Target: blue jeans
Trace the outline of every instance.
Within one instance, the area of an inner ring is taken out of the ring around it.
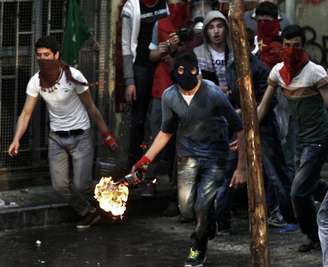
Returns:
[[[223,186],[224,178],[225,162],[218,163],[217,159],[210,160],[205,158],[182,157],[178,157],[177,167],[178,173],[177,172],[178,190],[179,208],[182,216],[186,218],[196,218],[196,227],[191,237],[194,242],[194,248],[199,249],[206,249],[208,238],[209,223],[213,223],[209,219],[209,212],[213,205],[218,187]]]
[[[312,241],[318,241],[318,228],[316,218],[316,211],[313,199],[313,195],[318,185],[320,178],[320,171],[325,161],[328,150],[328,144],[303,144],[301,146],[300,163],[296,173],[296,175],[292,184],[291,193],[292,202],[296,218],[300,226],[302,232],[308,236]]]
[[[295,223],[295,219],[291,202],[290,196],[292,180],[293,175],[290,177],[281,145],[281,144],[276,131],[273,124],[272,126],[266,128],[262,127],[261,135],[262,155],[263,174],[265,181],[266,201],[268,209],[269,214],[278,206],[285,220],[289,223]]]
[[[323,201],[321,204],[319,211],[317,215],[317,221],[319,229],[319,236],[321,244],[323,260],[323,267],[328,267],[328,192],[327,192]]]
[[[75,136],[63,137],[58,136],[55,132],[50,132],[49,137],[49,148],[48,155],[51,179],[53,188],[68,202],[79,215],[83,216],[87,214],[93,206],[90,203],[92,195],[92,172],[94,153],[93,144],[91,136],[91,130],[87,129],[83,134]],[[73,177],[70,177],[70,165],[72,167]]]
[[[224,173],[224,184],[218,188],[216,196],[214,205],[215,209],[215,220],[219,227],[229,227],[231,223],[231,209],[234,192],[234,190],[229,187],[230,182],[234,172],[236,169],[238,161],[238,156],[237,152],[230,151],[227,159],[226,167]]]

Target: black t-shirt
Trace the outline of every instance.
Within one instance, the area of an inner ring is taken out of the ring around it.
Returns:
[[[166,0],[159,0],[156,5],[152,7],[147,7],[141,0],[140,3],[141,19],[139,35],[138,36],[138,42],[137,47],[135,64],[141,66],[148,66],[152,64],[149,60],[149,49],[148,47],[151,41],[152,35],[153,27],[156,21],[161,18],[168,16],[166,5]]]

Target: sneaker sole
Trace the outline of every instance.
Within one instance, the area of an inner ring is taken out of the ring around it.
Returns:
[[[90,223],[91,224],[85,225],[76,225],[76,228],[80,230],[84,230],[89,228],[96,223],[100,221],[101,217],[101,215],[99,215],[93,219]]]

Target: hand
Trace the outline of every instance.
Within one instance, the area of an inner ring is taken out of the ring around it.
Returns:
[[[168,42],[163,42],[159,43],[158,49],[161,55],[161,57],[166,56],[168,54],[169,50],[170,43]]]
[[[151,161],[148,157],[144,155],[144,156],[141,157],[137,163],[132,166],[131,172],[133,173],[137,171],[147,172],[146,171],[146,170],[148,167],[148,166],[151,162]]]
[[[102,133],[102,135],[104,139],[103,144],[110,148],[112,151],[116,151],[118,150],[118,146],[116,142],[115,138],[111,132],[105,132],[107,133]]]
[[[19,151],[20,143],[17,141],[13,141],[10,145],[8,150],[8,154],[12,157],[17,156],[17,155]]]
[[[231,151],[235,151],[234,152],[238,150],[238,140],[237,139],[233,141],[234,142],[229,143],[229,147]]]
[[[228,96],[233,93],[232,92],[231,90],[230,90],[228,86],[220,86],[221,89],[223,93],[227,96]]]
[[[175,33],[171,33],[169,36],[169,40],[168,40],[170,45],[170,49],[172,53],[173,52],[176,51],[180,43],[180,40],[177,34],[174,32]]]
[[[234,173],[230,182],[229,187],[236,188],[237,188],[246,183],[245,172],[245,170],[243,169],[237,168]]]
[[[136,89],[135,85],[129,85],[126,87],[125,98],[128,103],[132,103],[132,101],[136,101],[137,100],[136,95]]]

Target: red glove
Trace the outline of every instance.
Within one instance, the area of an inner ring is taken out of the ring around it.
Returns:
[[[106,132],[101,134],[103,137],[103,144],[110,148],[111,150],[116,151],[118,149],[118,145],[117,144],[114,136],[113,136],[111,132]]]
[[[148,157],[144,155],[144,156],[141,157],[137,163],[133,165],[131,172],[135,172],[139,170],[140,171],[145,172],[148,166],[151,162],[151,161]]]

